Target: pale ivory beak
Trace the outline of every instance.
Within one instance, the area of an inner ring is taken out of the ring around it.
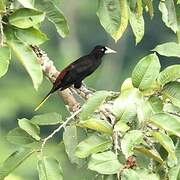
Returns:
[[[113,53],[117,53],[117,52],[107,47],[105,47],[106,49],[105,54]]]

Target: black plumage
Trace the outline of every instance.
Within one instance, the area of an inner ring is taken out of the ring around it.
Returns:
[[[75,88],[80,88],[83,80],[84,79],[95,71],[100,65],[102,61],[102,59],[101,58],[105,55],[103,54],[111,53],[115,53],[115,51],[110,49],[110,48],[99,45],[98,45],[87,55],[81,57],[69,65],[59,73],[59,74],[53,85],[52,89],[50,91],[39,105],[35,110],[35,111],[38,110],[49,97],[51,94],[58,90],[62,91],[71,86],[74,85]]]

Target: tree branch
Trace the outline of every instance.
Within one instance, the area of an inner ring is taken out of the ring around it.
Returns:
[[[41,155],[43,155],[43,151],[44,147],[45,146],[47,141],[50,139],[63,128],[69,123],[71,119],[72,119],[78,114],[81,112],[81,109],[78,109],[78,110],[71,115],[71,116],[66,119],[66,122],[65,120],[63,124],[62,124],[56,129],[48,136],[44,139],[42,145],[41,146],[41,150],[40,148]]]
[[[37,46],[33,45],[30,46],[38,58],[38,60],[41,65],[44,75],[53,83],[54,83],[56,79],[60,72],[58,71],[54,65],[52,60],[50,60],[47,54]],[[74,112],[78,110],[80,108],[80,104],[79,103],[75,98],[72,93],[70,89],[69,88],[63,91],[58,91],[58,93],[62,98],[65,104],[70,112]]]

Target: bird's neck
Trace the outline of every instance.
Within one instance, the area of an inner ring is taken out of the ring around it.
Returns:
[[[100,61],[101,61],[101,57],[102,58],[104,54],[102,53],[96,52],[98,53],[94,52],[90,54],[92,55],[90,56],[94,56],[92,57]]]

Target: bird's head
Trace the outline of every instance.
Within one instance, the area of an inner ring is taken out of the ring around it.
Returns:
[[[91,54],[95,55],[96,58],[101,58],[103,55],[111,53],[115,53],[117,52],[107,47],[100,45],[98,45],[96,46],[95,47],[91,52]]]

